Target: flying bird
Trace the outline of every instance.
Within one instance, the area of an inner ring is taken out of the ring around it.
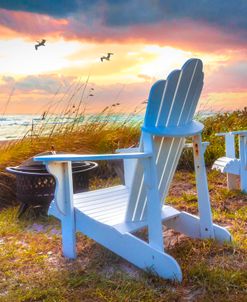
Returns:
[[[45,45],[46,40],[44,39],[43,38],[41,42],[37,41],[38,44],[35,45],[35,49],[38,50],[38,47],[42,46],[46,46]]]
[[[102,63],[104,59],[109,61],[110,60],[110,56],[115,54],[112,53],[108,53],[107,56],[102,56],[100,59]]]

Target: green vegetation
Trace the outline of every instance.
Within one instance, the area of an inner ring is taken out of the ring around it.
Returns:
[[[216,133],[234,131],[247,129],[247,106],[243,110],[239,110],[232,112],[219,113],[206,118],[202,117],[204,116],[198,113],[197,119],[204,124],[203,136],[202,134],[203,141],[206,141],[210,143],[205,153],[205,161],[207,166],[211,166],[215,160],[225,154],[225,147],[224,138],[222,137],[215,136]],[[187,148],[183,153],[179,165],[180,168],[191,169],[193,168],[193,156],[191,148]],[[238,142],[236,139],[236,149],[238,152]]]
[[[223,245],[210,240],[192,240],[180,234],[165,230],[165,241],[168,252],[177,259],[182,268],[184,278],[182,284],[162,280],[139,270],[130,264],[81,234],[77,235],[77,243],[78,257],[74,262],[61,256],[61,238],[59,222],[52,218],[42,217],[35,219],[27,213],[23,218],[17,219],[17,208],[4,209],[0,214],[0,260],[1,268],[0,301],[133,301],[244,301],[247,293],[247,238],[246,234],[247,226],[247,196],[237,192],[225,193],[224,200],[220,197],[222,192],[225,192],[225,176],[209,172],[209,183],[213,188],[210,193],[212,201],[214,220],[223,225],[227,225],[233,234],[234,240],[233,244],[227,244]],[[186,171],[178,171],[173,182],[169,193],[168,202],[174,204],[177,208],[197,214],[195,185],[193,179],[193,173]],[[93,179],[90,187],[95,187],[97,180]]]
[[[17,218],[17,207],[10,204],[15,204],[14,189],[14,178],[4,173],[4,167],[18,164],[34,154],[49,150],[53,144],[57,151],[82,152],[112,152],[117,148],[135,145],[139,137],[139,125],[114,123],[100,123],[69,132],[55,133],[49,137],[28,137],[21,141],[3,146],[0,155],[1,170],[0,177],[0,204],[2,208],[0,216],[0,302],[60,301],[179,301],[246,301],[247,291],[247,195],[237,191],[227,191],[226,186],[226,176],[209,170],[208,176],[214,221],[229,228],[234,238],[233,244],[220,244],[211,240],[193,240],[170,230],[164,230],[165,245],[168,252],[178,260],[183,272],[183,282],[179,284],[163,280],[141,271],[80,233],[77,237],[78,258],[73,261],[64,258],[61,254],[61,238],[59,221],[49,217],[34,217],[31,211],[26,213],[21,219]],[[194,173],[191,169],[192,163],[190,150],[183,153],[183,160],[176,174],[169,192],[167,202],[179,209],[198,214]],[[245,110],[231,113],[221,114],[205,119],[204,139],[211,143],[206,155],[208,165],[216,158],[224,154],[222,138],[214,137],[215,132],[246,129],[247,115]],[[119,182],[117,178],[105,180],[96,177],[90,180],[90,188],[96,188]],[[146,236],[145,230],[139,236]]]

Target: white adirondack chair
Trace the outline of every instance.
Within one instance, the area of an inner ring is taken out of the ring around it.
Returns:
[[[49,171],[56,179],[56,187],[55,198],[50,207],[49,213],[62,221],[62,231],[63,253],[66,257],[76,258],[75,241],[75,232],[80,231],[107,248],[141,268],[150,270],[164,278],[182,281],[182,272],[176,260],[164,251],[162,228],[162,223],[168,227],[194,238],[213,238],[220,241],[231,241],[231,235],[226,229],[212,223],[212,218],[203,153],[203,147],[201,138],[202,124],[192,120],[203,85],[202,62],[198,59],[191,59],[185,63],[181,70],[176,70],[171,73],[166,81],[162,80],[155,83],[150,92],[139,148],[127,150],[118,154],[84,155],[67,154],[35,157],[35,160],[42,161],[46,164]],[[187,136],[192,136],[198,195],[199,217],[190,214],[186,212],[181,212],[170,206],[163,205]],[[103,189],[73,195],[72,186],[71,162],[81,160],[112,160],[114,159],[124,159],[125,173],[125,184]],[[131,233],[146,226],[148,230],[148,242],[141,240]]]
[[[212,169],[216,169],[223,173],[227,173],[227,185],[228,189],[238,189],[237,182],[237,176],[240,176],[240,188],[243,192],[247,193],[247,130],[243,130],[241,131],[236,131],[225,133],[217,133],[216,136],[225,136],[225,142],[226,156],[217,159],[213,164]],[[239,158],[236,157],[235,150],[235,135],[239,136]]]

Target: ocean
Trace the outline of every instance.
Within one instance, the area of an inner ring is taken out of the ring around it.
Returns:
[[[37,131],[40,126],[44,128],[42,132],[44,134],[47,130],[47,134],[54,125],[61,124],[75,123],[75,118],[71,117],[60,117],[55,115],[47,117],[44,119],[39,115],[5,115],[0,118],[0,141],[19,139],[24,137],[30,135],[33,130]],[[122,123],[126,121],[129,123],[139,123],[143,122],[144,114],[114,114],[112,115],[88,115],[81,117],[77,117],[77,123],[80,124],[91,121],[92,122],[96,121],[99,122],[113,122]],[[207,111],[198,113],[199,120],[215,114],[214,112],[205,112]]]
[[[0,118],[0,141],[19,139],[30,134],[34,129],[36,130],[40,127],[45,126],[46,129],[51,129],[52,125],[57,124],[66,123],[72,119],[70,118],[60,118],[56,116],[52,116],[43,121],[40,116],[34,115],[6,115]]]
[[[27,115],[5,115],[7,116],[0,117],[0,141],[7,140],[18,139],[24,136],[27,131],[32,128],[31,127],[33,118],[37,118],[35,116]]]
[[[12,140],[16,139],[20,139],[31,134],[34,129],[36,130],[40,127],[45,127],[47,133],[54,125],[61,124],[72,123],[76,120],[71,117],[66,117],[50,116],[44,120],[40,116],[34,115],[5,115],[0,118],[0,141]],[[133,122],[141,122],[143,119],[143,115],[126,115],[113,115],[109,116],[101,115],[103,116],[95,115],[89,115],[82,117],[78,117],[78,123],[84,123],[89,121],[93,122],[95,120],[105,122],[106,120],[110,122],[123,122],[126,120]],[[45,134],[45,131],[41,132]]]

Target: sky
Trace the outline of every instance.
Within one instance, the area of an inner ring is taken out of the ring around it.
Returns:
[[[6,114],[40,114],[48,109],[58,111],[69,102],[72,107],[83,103],[88,112],[99,112],[116,103],[119,111],[135,112],[147,98],[151,86],[156,80],[167,77],[172,70],[181,68],[186,60],[193,57],[200,58],[204,63],[205,80],[198,110],[219,111],[241,109],[247,105],[247,0],[89,0],[22,0],[0,0],[0,116]],[[35,51],[35,44],[43,39],[47,41]],[[99,59],[108,53],[113,53],[108,61]]]

